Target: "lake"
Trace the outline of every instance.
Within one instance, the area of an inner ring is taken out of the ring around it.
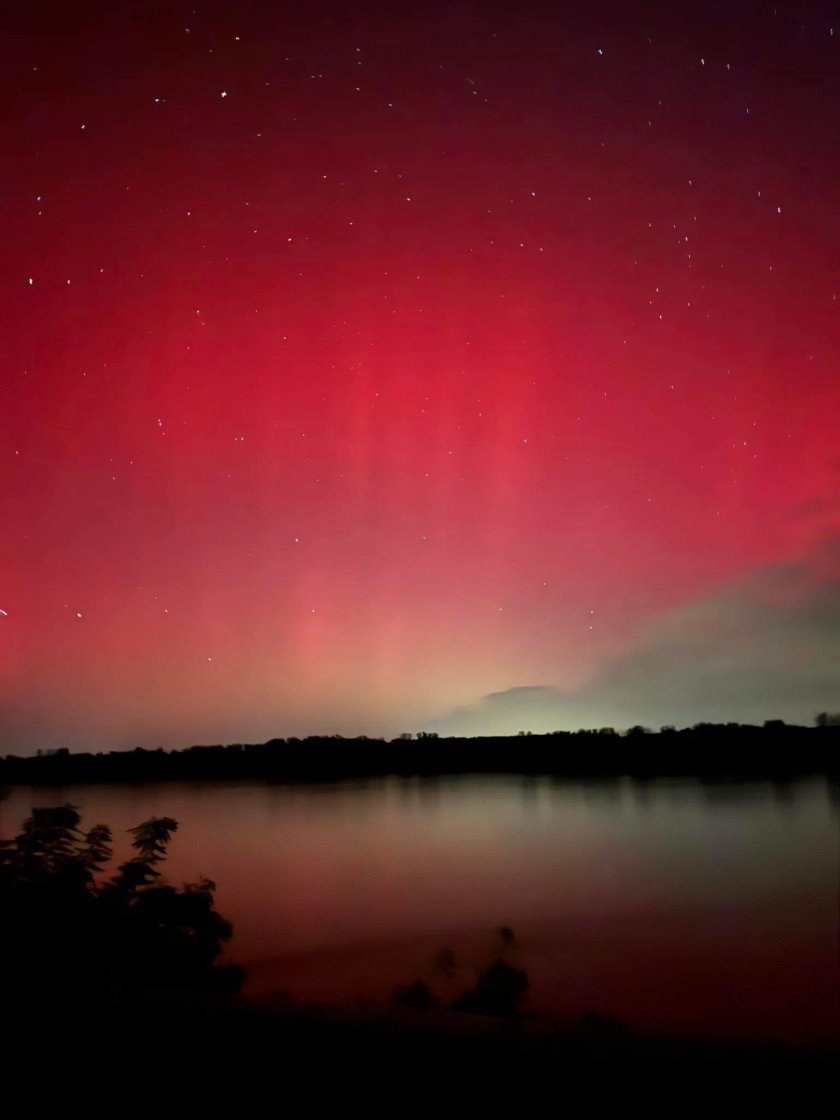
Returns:
[[[258,994],[279,988],[305,1000],[386,999],[397,985],[424,978],[446,999],[463,989],[492,954],[495,928],[509,926],[516,933],[518,959],[530,980],[529,1008],[573,1017],[589,1010],[615,1016],[643,1030],[803,1042],[838,1042],[840,823],[837,789],[817,777],[788,785],[616,780],[605,782],[467,776],[434,780],[385,779],[336,785],[204,784],[14,788],[0,804],[0,834],[13,835],[31,807],[71,802],[82,811],[84,826],[107,822],[117,834],[151,815],[175,817],[180,823],[165,867],[172,882],[205,875],[216,881],[218,909],[236,926],[228,956],[247,968],[246,991]],[[430,962],[443,947],[453,950],[457,971],[451,979],[439,976]],[[129,852],[123,835],[117,855]]]

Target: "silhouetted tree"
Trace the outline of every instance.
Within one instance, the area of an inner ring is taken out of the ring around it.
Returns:
[[[158,869],[177,824],[172,818],[151,819],[130,830],[135,855],[120,866],[112,879],[100,882],[97,877],[113,854],[110,828],[99,823],[87,832],[81,831],[79,812],[69,804],[61,807],[34,809],[14,841],[0,841],[0,931],[3,943],[0,953],[0,983],[4,994],[55,999],[67,996],[109,998],[155,988],[201,991],[238,989],[242,979],[241,969],[214,963],[233,930],[214,908],[214,884],[205,878],[178,888],[163,883]]]

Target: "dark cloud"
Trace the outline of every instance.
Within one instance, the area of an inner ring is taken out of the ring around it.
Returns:
[[[441,733],[511,733],[521,729],[541,731],[589,726],[674,723],[682,726],[702,720],[734,720],[760,722],[769,717],[810,723],[818,710],[840,708],[840,581],[833,579],[825,561],[837,555],[835,542],[805,561],[762,571],[723,592],[676,608],[659,618],[635,649],[608,665],[597,680],[580,690],[566,691],[547,685],[516,686],[484,697],[475,704],[451,712],[435,725]]]
[[[503,691],[487,694],[483,699],[485,703],[492,704],[497,702],[506,703],[513,698],[524,700],[541,700],[546,694],[554,695],[555,691],[551,686],[541,685],[533,685],[531,686],[517,686]]]

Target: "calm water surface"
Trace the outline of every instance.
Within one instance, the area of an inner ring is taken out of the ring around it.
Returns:
[[[434,981],[429,961],[444,945],[453,949],[461,969],[450,985],[464,987],[491,949],[491,931],[502,924],[514,928],[531,985],[530,1007],[575,1015],[589,1009],[618,1016],[642,1028],[805,1041],[839,1040],[840,972],[838,960],[838,892],[840,857],[838,802],[822,779],[779,788],[769,784],[714,786],[691,781],[646,783],[468,777],[430,781],[383,780],[323,787],[227,784],[14,789],[0,804],[0,832],[12,835],[33,805],[76,804],[87,827],[102,820],[118,832],[151,815],[173,815],[180,823],[167,863],[168,877],[177,882],[202,874],[216,880],[219,910],[236,925],[229,955],[248,967],[248,991],[282,988],[303,999],[386,998],[396,985],[421,977]]]

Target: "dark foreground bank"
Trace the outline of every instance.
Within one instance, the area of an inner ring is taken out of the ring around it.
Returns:
[[[670,1108],[684,1112],[699,1096],[712,1097],[724,1108],[728,1102],[767,1103],[791,1096],[810,1115],[808,1103],[835,1089],[840,1067],[836,1051],[643,1037],[610,1020],[572,1023],[528,1020],[506,1021],[487,1016],[357,1006],[343,1008],[294,1004],[290,999],[247,1000],[240,997],[150,997],[124,1006],[18,1008],[13,1024],[6,1015],[3,1054],[19,1080],[40,1071],[44,1093],[65,1083],[91,1103],[105,1096],[113,1102],[150,1095],[164,1108],[181,1095],[197,1107],[208,1102],[249,1113],[258,1105],[284,1112],[295,1102],[295,1115],[330,1100],[348,1111],[386,1106],[397,1113],[430,1096],[444,1110],[469,1102],[482,1108],[514,1103],[523,1107],[636,1104],[663,1114]]]
[[[619,735],[612,729],[503,737],[441,738],[429,734],[390,740],[331,737],[273,739],[263,744],[196,746],[182,750],[140,749],[94,754],[61,750],[31,758],[10,756],[0,759],[0,786],[151,782],[175,780],[208,781],[218,780],[327,781],[385,776],[436,776],[475,773],[502,773],[590,777],[612,775],[636,777],[691,776],[732,780],[757,778],[783,781],[818,773],[840,780],[840,726],[802,727],[769,720],[763,726],[703,724],[680,730],[667,728],[655,733],[639,726]]]

